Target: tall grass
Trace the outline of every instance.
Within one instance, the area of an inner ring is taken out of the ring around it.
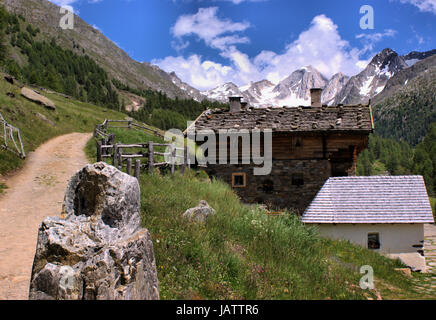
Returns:
[[[205,174],[191,172],[186,175],[164,176],[144,174],[141,179],[142,224],[150,230],[153,237],[162,299],[362,299],[375,296],[375,292],[365,291],[359,287],[361,265],[371,265],[374,269],[376,277],[401,291],[408,290],[411,286],[410,281],[393,269],[402,266],[399,262],[388,259],[368,250],[343,241],[333,241],[321,238],[315,229],[303,225],[297,216],[287,212],[283,217],[269,217],[260,207],[243,205],[229,187],[222,182],[208,179]],[[216,210],[216,214],[209,219],[206,224],[192,224],[181,216],[186,209],[196,206],[200,200],[206,200]]]

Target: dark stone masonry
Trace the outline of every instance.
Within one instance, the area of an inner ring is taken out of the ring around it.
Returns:
[[[265,204],[272,208],[278,209],[282,209],[286,208],[298,214],[302,214],[321,188],[325,182],[331,175],[331,163],[327,160],[278,160],[273,162],[272,170],[270,175],[262,176],[255,176],[253,173],[253,165],[209,165],[206,170],[211,175],[224,181],[230,185],[234,185],[232,177],[234,173],[245,173],[245,187],[234,186],[234,191],[240,196],[242,200],[248,203],[256,203]],[[352,163],[348,163],[348,167],[352,167]]]

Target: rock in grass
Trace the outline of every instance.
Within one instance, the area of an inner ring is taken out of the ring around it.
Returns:
[[[204,223],[211,215],[215,214],[215,210],[209,206],[209,205],[205,200],[201,200],[198,206],[193,208],[188,209],[183,215],[183,216],[191,221],[196,222]]]
[[[39,229],[37,247],[32,270],[29,299],[36,300],[42,299],[125,300],[152,300],[159,299],[158,282],[152,241],[149,232],[140,226],[140,193],[138,180],[104,163],[97,163],[81,169],[69,180],[64,202],[64,213],[67,218],[52,217],[44,220]]]
[[[35,115],[35,116],[45,122],[49,124],[50,126],[55,127],[55,124],[49,119],[44,115],[40,113],[37,112],[33,114]]]
[[[21,90],[21,95],[29,100],[38,104],[42,105],[48,109],[53,110],[57,109],[56,108],[55,104],[49,99],[28,88],[24,87]]]

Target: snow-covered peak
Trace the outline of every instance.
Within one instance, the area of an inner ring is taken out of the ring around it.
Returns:
[[[196,89],[185,83],[179,78],[175,72],[170,72],[169,75],[172,82],[174,84],[182,90],[187,93],[188,96],[197,101],[200,102],[206,98],[206,96],[202,95],[199,90]]]
[[[219,101],[224,103],[228,102],[228,97],[233,96],[238,96],[243,97],[243,95],[240,89],[234,83],[230,82],[229,82],[210,90],[202,92],[202,94],[206,96],[210,99]]]

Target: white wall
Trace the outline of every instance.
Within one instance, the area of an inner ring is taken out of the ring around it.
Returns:
[[[418,248],[414,248],[411,246],[421,244],[424,239],[424,224],[335,224],[315,224],[322,236],[334,239],[344,239],[357,244],[367,247],[367,241],[368,233],[379,232],[381,246],[380,250],[375,250],[384,253],[406,253],[417,252]]]

